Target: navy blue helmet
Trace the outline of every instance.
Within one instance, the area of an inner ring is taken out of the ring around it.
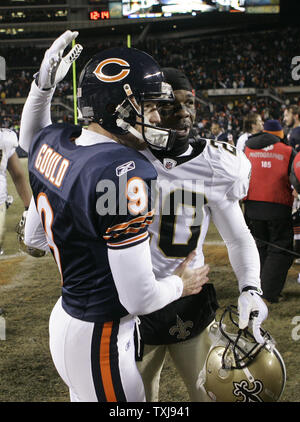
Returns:
[[[124,135],[130,132],[139,138],[143,139],[155,148],[170,150],[173,144],[176,132],[172,130],[151,125],[144,116],[144,103],[150,101],[160,102],[165,101],[174,101],[174,96],[171,86],[165,82],[163,73],[157,62],[148,54],[135,48],[117,47],[102,51],[93,56],[85,66],[79,78],[78,93],[78,107],[82,117],[100,124],[104,129],[116,135]],[[138,124],[142,126],[142,133],[138,132],[134,127]]]

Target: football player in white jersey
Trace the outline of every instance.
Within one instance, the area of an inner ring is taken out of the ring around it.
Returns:
[[[239,316],[239,327],[243,329],[248,325],[250,312],[257,311],[252,321],[252,329],[257,342],[263,342],[259,328],[262,322],[267,316],[267,308],[260,296],[260,262],[255,242],[246,225],[239,202],[247,193],[251,165],[244,154],[228,143],[205,139],[190,139],[196,112],[194,94],[190,83],[183,73],[173,68],[163,69],[167,82],[171,84],[175,95],[175,103],[161,106],[162,126],[176,129],[177,137],[173,150],[166,153],[152,149],[143,152],[156,168],[158,175],[156,206],[157,215],[149,229],[151,236],[151,253],[154,272],[157,277],[165,277],[171,274],[179,263],[193,250],[198,251],[192,265],[198,266],[205,264],[202,248],[210,220],[214,222],[227,247],[230,261],[237,278],[240,295],[238,300]],[[218,306],[214,286],[208,282],[199,294],[182,298],[156,312],[140,317],[140,324],[137,333],[140,339],[140,356],[137,356],[138,366],[143,378],[147,401],[159,401],[159,381],[167,350],[187,388],[191,401],[210,401],[205,392],[196,388],[196,381],[199,373],[202,368],[211,345],[208,333],[209,327],[214,320],[216,310]]]
[[[5,221],[7,205],[7,170],[9,171],[18,193],[24,205],[25,210],[22,217],[24,218],[28,209],[31,197],[31,193],[29,185],[27,181],[21,164],[15,149],[18,147],[18,141],[16,133],[11,130],[2,128],[4,129],[0,129],[0,256],[4,253],[2,248],[4,239],[5,227]]]

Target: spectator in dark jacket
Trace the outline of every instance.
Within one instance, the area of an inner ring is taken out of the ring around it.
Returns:
[[[300,126],[292,129],[289,136],[289,143],[298,153],[300,150]]]
[[[292,147],[283,143],[284,137],[283,130],[278,120],[267,120],[264,125],[264,132],[249,137],[246,143],[245,153],[252,164],[252,171],[248,193],[245,199],[245,218],[251,232],[256,240],[261,262],[261,283],[264,297],[267,302],[272,303],[278,302],[286,279],[287,273],[293,261],[293,255],[288,252],[293,250],[293,235],[292,212],[293,198],[291,185],[289,179],[292,163],[296,153]]]

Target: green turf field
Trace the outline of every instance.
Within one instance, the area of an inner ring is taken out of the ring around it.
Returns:
[[[0,340],[0,402],[46,402],[69,401],[67,388],[59,377],[52,363],[48,345],[48,321],[51,310],[60,294],[60,276],[51,255],[37,259],[19,253],[14,229],[23,211],[22,204],[9,177],[9,193],[14,196],[14,202],[7,213],[7,230],[4,246],[6,257],[0,259],[0,307],[5,310],[6,340]],[[281,402],[300,402],[300,362],[298,361],[300,349],[300,319],[300,285],[296,281],[300,267],[295,265],[290,269],[284,292],[284,301],[269,307],[269,316],[264,326],[277,341],[277,346],[285,361],[287,370],[287,383]],[[221,245],[208,245],[205,248],[206,261],[211,265],[210,281],[214,283],[217,291],[220,307],[236,302],[238,293],[236,280],[228,261],[226,249]],[[186,390],[171,361],[168,359],[163,370],[161,384],[160,401],[181,402],[189,401]],[[207,240],[219,240],[219,236],[211,225]],[[299,331],[292,322],[298,316]],[[292,340],[292,329],[297,336]],[[26,160],[22,161],[26,169]]]

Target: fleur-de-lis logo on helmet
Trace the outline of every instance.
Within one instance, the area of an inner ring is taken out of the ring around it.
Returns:
[[[241,398],[243,399],[239,401],[246,402],[261,402],[263,401],[259,396],[263,389],[263,385],[261,381],[257,380],[253,380],[253,386],[254,387],[250,388],[249,382],[245,380],[243,380],[239,383],[237,382],[233,382],[234,388],[233,393],[236,397]]]

